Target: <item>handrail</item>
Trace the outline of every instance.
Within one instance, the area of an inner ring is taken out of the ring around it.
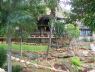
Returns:
[[[27,38],[49,38],[49,35],[31,35]],[[55,36],[53,35],[51,35],[51,38],[55,38]],[[0,37],[0,39],[5,39],[5,37]],[[63,37],[67,37],[65,34]],[[13,36],[12,38],[14,38]]]
[[[30,38],[49,38],[49,35],[30,35],[29,39]],[[51,38],[55,38],[54,34],[53,36],[52,34]]]

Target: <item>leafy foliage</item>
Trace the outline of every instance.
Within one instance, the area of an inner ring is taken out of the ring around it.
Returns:
[[[66,33],[71,40],[75,38],[78,38],[80,36],[80,32],[79,27],[76,27],[72,24],[67,24],[66,27]]]
[[[75,25],[76,25],[77,18],[78,16],[76,14],[64,12],[65,18],[63,18],[66,24],[71,24],[71,23]]]
[[[54,22],[54,27],[53,32],[56,38],[59,38],[63,33],[64,35],[65,29],[65,25],[61,22],[58,20]]]
[[[93,42],[94,40],[94,38],[93,37],[89,38],[85,37],[84,36],[83,41],[88,42]]]
[[[95,40],[92,36],[90,39],[90,42],[93,42]]]
[[[55,9],[57,7],[58,3],[60,0],[44,0],[45,4],[46,2],[47,7],[51,9]]]
[[[71,62],[73,64],[76,66],[80,66],[81,64],[81,62],[80,61],[76,59],[72,59]]]
[[[76,19],[81,20],[83,20],[81,21],[85,24],[83,25],[89,26],[92,31],[95,30],[95,7],[94,9],[95,5],[95,1],[93,0],[72,0],[70,3],[70,4],[72,7],[72,9],[71,9],[74,14],[76,15]]]
[[[36,26],[37,22],[37,16],[38,18],[41,14],[45,13],[45,10],[46,6],[41,4],[42,1],[41,0],[37,1],[39,0],[34,0],[30,1],[32,0],[26,0],[28,1],[24,0],[26,1],[20,0],[12,0],[11,3],[11,11],[9,14],[8,10],[9,12],[9,6],[7,5],[9,5],[7,1],[5,1],[7,0],[3,1],[3,7],[1,11],[0,12],[0,23],[1,23],[0,27],[3,27],[2,28],[1,31],[3,32],[7,32],[8,30],[7,31],[8,28],[13,29],[15,29],[15,27],[20,26],[18,27],[25,29],[23,30],[27,30],[30,31],[28,30],[32,31],[33,29],[37,29],[37,24]],[[6,26],[4,27],[1,26]]]
[[[85,38],[84,36],[83,41],[87,42],[91,42],[90,41],[86,36]]]
[[[2,47],[0,47],[0,67],[2,67],[5,62],[7,58],[7,54],[6,50]]]
[[[26,41],[29,35],[30,34],[25,31],[20,32],[20,30],[16,30],[13,35],[15,37],[16,41],[20,41],[20,39],[21,37],[23,41]]]
[[[62,65],[63,64],[59,62],[55,63],[58,65]]]
[[[19,65],[15,65],[13,66],[12,67],[12,72],[22,72],[23,68],[23,67]],[[4,71],[9,71],[7,70],[7,66],[2,67],[6,70]]]

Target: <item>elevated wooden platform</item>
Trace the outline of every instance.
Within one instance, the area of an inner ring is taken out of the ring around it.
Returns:
[[[39,39],[49,38],[49,35],[42,35],[44,36],[38,35],[32,35],[27,38],[41,38]],[[54,34],[53,36],[52,34],[51,38],[55,38]],[[0,39],[5,39],[5,37],[0,37]],[[64,35],[63,37],[68,37]],[[12,37],[13,39],[15,38],[13,37]]]

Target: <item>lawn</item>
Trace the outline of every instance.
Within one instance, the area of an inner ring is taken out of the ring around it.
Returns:
[[[47,50],[47,46],[45,45],[24,45],[23,43],[22,48],[22,50],[25,51],[38,52],[45,52]],[[20,45],[16,44],[12,44],[12,45],[11,49],[16,51],[20,51]],[[8,44],[0,44],[0,47],[4,47],[6,50],[8,48]]]

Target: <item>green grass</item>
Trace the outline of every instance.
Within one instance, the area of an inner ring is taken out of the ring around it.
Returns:
[[[31,63],[36,63],[37,65],[38,61],[31,61]]]
[[[22,50],[25,51],[38,52],[45,52],[47,50],[47,46],[43,45],[34,45],[36,46],[32,45],[22,45]],[[20,51],[20,45],[16,44],[12,44],[12,45],[11,49],[16,51]],[[0,47],[4,47],[6,50],[8,48],[8,44],[0,44]]]
[[[89,49],[91,49],[91,47],[89,46],[83,46],[84,48],[88,50]]]

